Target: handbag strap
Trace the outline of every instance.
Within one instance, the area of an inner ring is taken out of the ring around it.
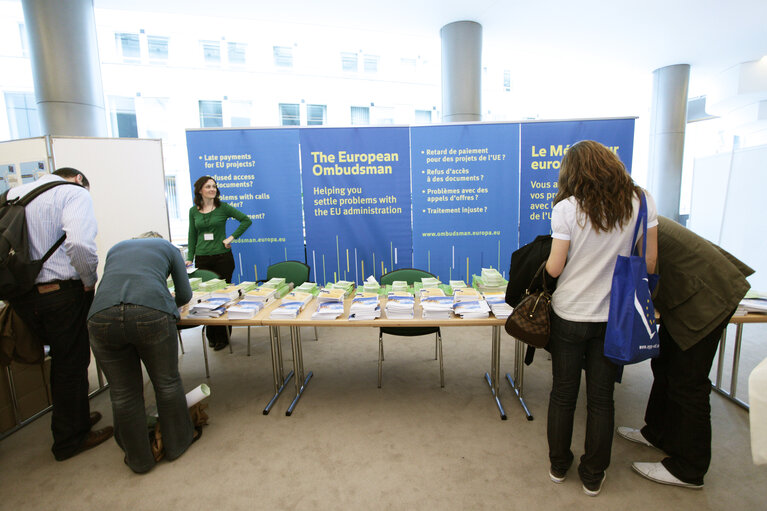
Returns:
[[[545,275],[543,272],[545,268],[547,262],[548,261],[544,260],[534,275],[529,285],[526,290],[526,294],[530,292],[530,289],[532,289],[536,279],[540,273],[541,276],[542,290],[548,294],[548,290],[546,286],[546,282]]]
[[[631,247],[632,253],[635,251],[640,225],[643,227],[642,246],[642,258],[645,259],[647,234],[647,206],[644,192],[640,192],[640,205],[637,220],[634,231]]]

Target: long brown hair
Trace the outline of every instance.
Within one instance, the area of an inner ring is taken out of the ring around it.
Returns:
[[[198,209],[202,209],[203,205],[203,199],[201,193],[202,187],[211,179],[216,185],[216,195],[214,199],[214,204],[216,208],[220,207],[220,190],[218,189],[216,181],[211,177],[206,175],[201,177],[195,182],[194,187],[194,198],[193,202]]]
[[[554,204],[573,196],[581,209],[589,218],[594,230],[608,232],[617,227],[621,227],[632,218],[633,208],[632,201],[635,193],[638,197],[642,189],[635,184],[617,155],[600,143],[590,140],[583,140],[570,147],[562,159],[558,184],[558,193],[554,200]]]

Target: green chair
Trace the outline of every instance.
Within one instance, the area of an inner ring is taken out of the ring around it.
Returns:
[[[285,282],[293,283],[294,287],[298,286],[309,280],[310,270],[309,266],[299,261],[291,260],[272,264],[267,269],[266,280],[260,280],[257,282],[265,282],[273,278],[285,278]]]
[[[309,280],[310,272],[310,267],[303,262],[292,260],[271,264],[267,269],[266,279],[256,281],[262,283],[274,278],[285,278],[285,283],[292,283],[294,288],[299,286]],[[248,327],[248,357],[250,354],[250,327]],[[318,331],[314,326],[315,340],[318,340]]]
[[[440,385],[444,388],[444,376],[442,352],[442,341],[440,327],[381,327],[379,331],[378,385],[380,389],[382,382],[382,364],[384,359],[383,338],[383,334],[412,337],[432,334],[436,334],[435,347],[435,360],[439,359],[440,371]],[[390,272],[382,276],[380,280],[381,286],[391,284],[395,281],[406,281],[410,285],[417,281],[425,277],[436,277],[432,274],[422,270],[409,268],[407,269],[398,269]]]

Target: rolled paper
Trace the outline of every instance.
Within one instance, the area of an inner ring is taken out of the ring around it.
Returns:
[[[187,408],[193,406],[210,395],[210,387],[206,384],[202,384],[197,387],[186,394]]]

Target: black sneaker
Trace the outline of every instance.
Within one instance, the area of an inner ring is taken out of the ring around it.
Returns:
[[[550,465],[549,475],[552,482],[559,484],[565,482],[567,475],[567,471],[558,470],[554,467]]]
[[[601,492],[603,484],[606,478],[606,472],[601,479],[601,480],[596,483],[589,483],[583,482],[583,490],[585,494],[591,497],[597,496]]]

